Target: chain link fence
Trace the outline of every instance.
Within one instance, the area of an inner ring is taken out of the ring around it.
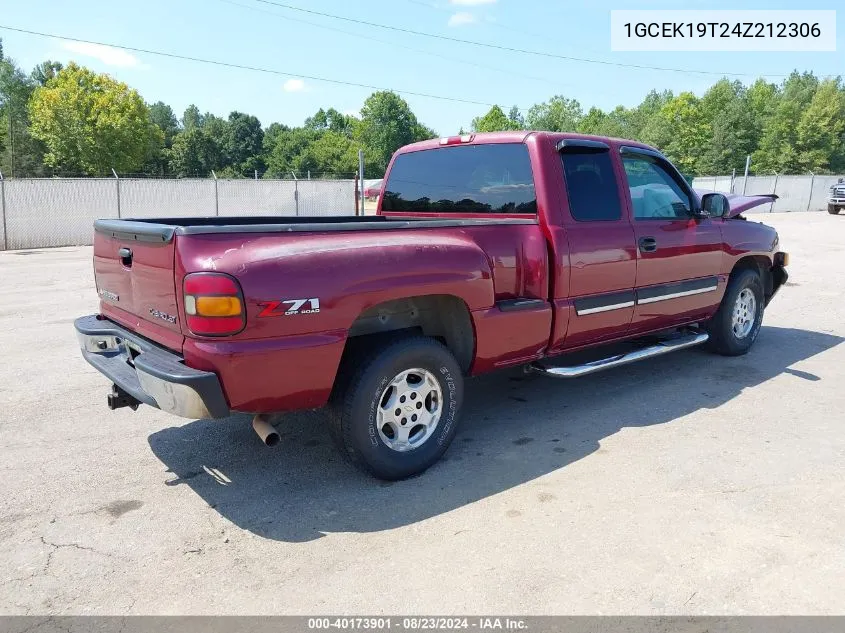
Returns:
[[[761,206],[751,210],[750,212],[797,212],[826,210],[830,188],[845,176],[839,175],[786,175],[772,174],[774,175],[750,176],[746,179],[742,176],[737,177],[727,176],[710,176],[696,177],[693,181],[693,187],[700,190],[715,191],[745,195],[775,194],[779,197],[774,203]]]
[[[10,250],[91,244],[93,222],[101,218],[150,218],[228,216],[259,216],[278,217],[352,215],[356,213],[355,180],[256,180],[93,178],[52,178],[48,179],[0,179],[0,249]]]

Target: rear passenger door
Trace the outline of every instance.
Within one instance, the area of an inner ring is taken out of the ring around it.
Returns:
[[[717,223],[706,217],[697,217],[694,212],[696,206],[695,195],[677,170],[659,153],[641,148],[623,147],[621,153],[637,245],[637,265],[636,282],[637,302],[631,328],[632,333],[646,332],[709,316],[723,294],[725,280],[720,278],[723,254],[721,232]]]
[[[620,187],[621,175],[606,143],[583,139],[564,139],[557,146],[560,157],[565,188],[565,207],[562,220],[569,247],[570,284],[568,301],[558,308],[558,324],[567,323],[565,337],[558,327],[550,353],[623,336],[628,330],[633,315],[636,272],[636,251],[634,234]]]

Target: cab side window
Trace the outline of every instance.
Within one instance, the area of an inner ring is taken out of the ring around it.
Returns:
[[[570,212],[574,220],[581,222],[596,221],[612,221],[621,220],[622,214],[617,183],[608,151],[569,151],[561,151],[566,189],[568,196]]]
[[[687,219],[691,216],[692,204],[688,194],[665,168],[656,160],[646,156],[623,156],[623,164],[627,177],[633,208],[634,220],[665,219]]]

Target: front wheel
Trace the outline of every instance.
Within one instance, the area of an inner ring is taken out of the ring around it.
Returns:
[[[829,203],[828,208],[828,213],[831,214],[838,214],[841,208],[835,205]]]
[[[354,360],[357,367],[339,388],[334,404],[330,408],[330,428],[332,437],[342,452],[359,468],[381,479],[397,480],[421,473],[441,458],[455,436],[463,392],[463,379],[459,366],[450,352],[436,340],[425,337],[414,337],[395,341]]]
[[[718,311],[707,324],[707,330],[710,336],[708,344],[712,350],[723,355],[734,356],[746,354],[757,338],[762,323],[765,301],[762,281],[757,271],[746,269],[732,274]]]

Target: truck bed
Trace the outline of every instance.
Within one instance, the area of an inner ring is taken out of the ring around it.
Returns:
[[[343,216],[276,218],[264,216],[245,216],[241,217],[155,218],[151,219],[103,219],[95,222],[95,231],[111,237],[126,240],[164,242],[170,242],[174,235],[191,235],[217,233],[264,233],[297,232],[363,231],[417,228],[435,228],[498,225],[515,225],[538,224],[537,218],[486,218],[482,219],[454,218],[404,217],[398,220],[388,216]]]

